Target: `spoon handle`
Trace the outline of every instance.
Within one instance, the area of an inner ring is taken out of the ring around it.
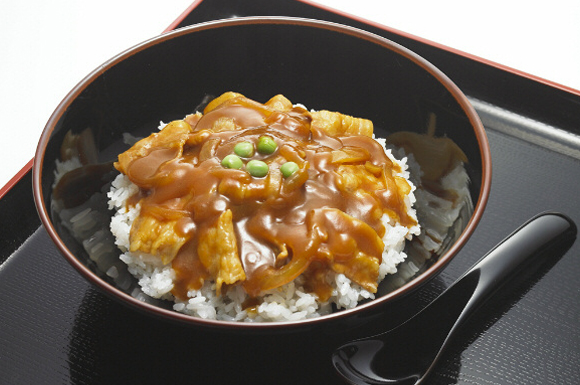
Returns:
[[[556,213],[542,213],[532,218],[506,238],[482,258],[443,293],[420,312],[406,322],[387,332],[346,344],[337,349],[333,356],[333,363],[338,373],[351,384],[396,384],[401,385],[422,384],[432,370],[457,329],[497,290],[512,277],[525,270],[527,266],[536,259],[546,257],[548,253],[556,258],[570,247],[576,236],[576,225],[566,216]]]
[[[575,238],[577,230],[574,222],[563,214],[544,212],[533,217],[508,236],[485,255],[432,303],[428,306],[440,309],[448,308],[449,312],[445,317],[456,318],[450,323],[450,327],[446,332],[442,330],[446,335],[443,339],[442,343],[427,370],[416,384],[420,384],[431,371],[456,330],[487,300],[507,282],[539,258],[547,257],[548,252],[558,245],[564,243],[569,247],[569,241]]]
[[[484,256],[452,286],[460,286],[462,281],[478,280],[468,303],[465,306],[455,326],[460,323],[466,318],[507,281],[517,273],[521,271],[524,266],[533,262],[535,258],[545,253],[551,247],[560,242],[566,237],[576,234],[576,226],[572,220],[560,213],[549,213],[545,212],[537,215],[521,226]]]

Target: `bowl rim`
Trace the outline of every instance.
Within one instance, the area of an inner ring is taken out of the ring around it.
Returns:
[[[491,154],[488,139],[483,125],[474,108],[460,89],[441,71],[425,59],[401,45],[376,34],[357,28],[337,23],[314,19],[279,16],[256,17],[252,16],[216,20],[183,27],[154,37],[125,50],[105,62],[82,79],[64,98],[56,108],[47,122],[39,140],[33,163],[33,192],[35,204],[42,223],[48,234],[67,261],[90,282],[114,298],[128,304],[137,309],[167,319],[191,325],[206,326],[211,328],[245,330],[270,330],[311,326],[364,313],[371,308],[380,307],[386,303],[410,293],[438,274],[467,242],[474,231],[482,216],[489,197],[491,186]],[[450,248],[422,274],[399,288],[380,297],[352,308],[305,320],[276,322],[239,322],[203,319],[153,305],[139,300],[113,286],[94,273],[77,259],[60,238],[51,220],[45,204],[42,189],[42,178],[43,160],[46,147],[57,123],[72,102],[84,89],[109,68],[143,50],[176,37],[205,30],[255,24],[294,25],[318,29],[323,29],[356,37],[384,47],[410,60],[435,77],[450,93],[465,113],[474,131],[481,153],[482,177],[478,200],[474,206],[474,211],[465,228]]]

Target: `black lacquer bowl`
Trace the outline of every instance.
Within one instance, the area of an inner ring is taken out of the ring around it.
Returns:
[[[482,124],[465,96],[444,74],[419,56],[392,42],[362,30],[326,22],[293,18],[269,17],[228,19],[196,25],[161,35],[121,53],[92,72],[69,93],[50,118],[39,142],[33,169],[34,195],[41,220],[62,254],[88,280],[112,296],[145,312],[193,325],[227,329],[269,330],[344,320],[357,321],[379,311],[386,302],[402,297],[437,275],[465,244],[481,218],[490,191],[491,161],[487,139]],[[115,256],[119,253],[112,243],[107,224],[110,217],[104,192],[116,172],[111,165],[118,154],[128,148],[123,135],[144,136],[155,130],[159,123],[179,119],[192,112],[209,96],[217,96],[230,89],[262,102],[279,93],[312,109],[326,109],[372,119],[377,135],[383,137],[404,131],[449,138],[468,156],[465,168],[469,177],[468,189],[470,202],[450,230],[440,249],[412,276],[398,277],[397,285],[382,283],[375,299],[353,309],[340,311],[319,318],[291,323],[236,323],[195,318],[171,310],[170,304],[138,295],[137,284]],[[114,257],[96,258],[95,254]],[[434,115],[438,124],[432,125]]]

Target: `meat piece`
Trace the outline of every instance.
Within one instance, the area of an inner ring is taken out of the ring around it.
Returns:
[[[244,281],[246,277],[238,253],[237,243],[232,220],[232,212],[228,209],[221,214],[215,226],[209,228],[201,233],[199,237],[199,242],[197,250],[198,256],[201,262],[207,269],[211,276],[215,278],[217,295],[221,294],[221,288],[223,284],[231,285],[239,281]]]
[[[301,239],[302,243],[298,245],[290,243],[284,244],[285,239],[292,240],[290,235],[282,233],[278,234],[283,246],[278,248],[283,251],[280,256],[289,256],[290,260],[281,267],[264,267],[245,283],[244,287],[250,295],[256,296],[263,292],[283,285],[291,281],[304,272],[307,278],[307,286],[309,290],[317,294],[322,302],[327,300],[333,291],[327,279],[328,269],[343,274],[370,292],[376,292],[377,286],[378,271],[384,248],[384,243],[372,227],[361,221],[337,209],[331,208],[312,209],[308,214],[306,221],[307,231]],[[290,247],[290,252],[285,248]]]
[[[373,133],[373,124],[370,120],[362,118],[357,118],[336,112],[321,110],[322,111],[311,112],[312,119],[311,127],[313,132],[318,131],[332,137],[352,135],[362,135],[372,137]]]
[[[288,99],[284,96],[280,94],[278,94],[265,103],[265,105],[279,111],[284,112],[290,111],[293,107],[293,105],[289,99]]]
[[[230,91],[225,93],[214,99],[206,106],[203,112],[204,115],[210,112],[228,100],[238,98],[244,96],[242,94]]]
[[[141,213],[132,225],[130,233],[130,251],[134,252],[138,251],[154,255],[160,258],[163,264],[168,264],[174,259],[180,249],[191,237],[191,233],[185,234],[178,230],[180,223],[183,219],[161,220],[157,216],[152,213]]]
[[[384,243],[374,229],[367,224],[337,209],[321,209],[314,212],[312,218],[312,224],[321,234],[321,243],[318,249],[318,256],[323,255],[334,272],[343,274],[370,292],[376,292],[377,288],[378,271],[384,248]]]
[[[119,155],[118,162],[114,163],[115,168],[122,173],[127,174],[130,163],[137,159],[142,158],[150,154],[152,150],[166,149],[174,149],[174,157],[178,157],[182,155],[184,145],[192,128],[189,124],[182,120],[177,120],[170,123],[160,131],[149,136],[137,142],[128,150]]]

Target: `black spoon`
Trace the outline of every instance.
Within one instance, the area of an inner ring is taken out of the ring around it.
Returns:
[[[359,340],[343,345],[333,353],[332,360],[336,371],[350,384],[421,384],[431,371],[454,334],[466,319],[505,282],[537,256],[546,255],[549,248],[565,241],[575,240],[577,226],[566,216],[556,213],[542,213],[531,219],[494,248],[435,300],[416,315],[401,325],[385,333]]]

